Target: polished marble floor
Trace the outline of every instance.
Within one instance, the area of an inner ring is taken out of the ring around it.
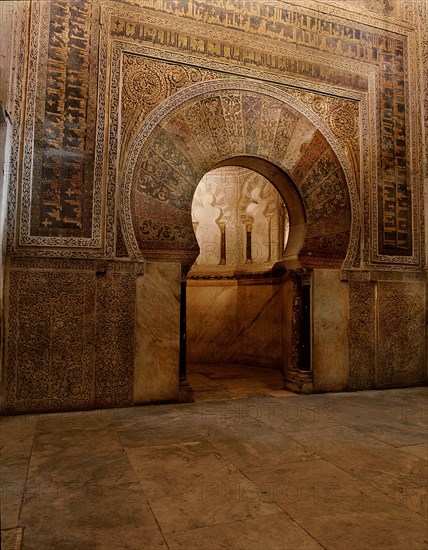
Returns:
[[[283,389],[283,381],[282,370],[241,364],[224,364],[192,363],[187,365],[187,375],[189,383],[193,391],[194,402],[213,401],[253,397],[265,395],[275,397],[294,394]]]
[[[243,550],[357,549],[414,550],[428,548],[427,517],[427,388],[418,388],[302,396],[275,393],[275,388],[265,389],[250,397],[239,397],[232,378],[221,378],[219,383],[236,398],[205,400],[205,396],[197,403],[1,418],[2,456],[1,468],[3,548],[42,550],[113,550],[130,549],[211,550],[224,549]],[[246,372],[245,387],[251,390],[253,377]],[[215,382],[212,371],[199,375]]]

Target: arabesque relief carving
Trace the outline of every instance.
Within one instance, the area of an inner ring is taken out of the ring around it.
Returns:
[[[135,286],[139,266],[128,262],[103,262],[97,265],[90,261],[61,260],[38,258],[17,258],[12,261],[10,276],[9,328],[7,340],[7,371],[6,390],[8,411],[65,410],[69,408],[85,408],[97,406],[123,406],[132,404],[133,396]]]

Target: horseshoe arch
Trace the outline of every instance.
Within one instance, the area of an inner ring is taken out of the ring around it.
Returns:
[[[140,128],[125,157],[120,197],[120,212],[125,241],[132,258],[175,259],[188,262],[199,254],[191,219],[191,204],[195,188],[204,174],[219,166],[236,165],[250,168],[262,174],[275,185],[286,203],[290,213],[290,236],[284,259],[303,265],[316,266],[328,262],[344,267],[351,265],[357,251],[359,228],[359,204],[355,175],[342,147],[328,127],[303,103],[283,90],[260,82],[233,78],[222,80],[209,80],[180,90],[152,111]]]

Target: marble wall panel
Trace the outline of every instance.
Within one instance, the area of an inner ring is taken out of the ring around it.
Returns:
[[[426,285],[423,281],[405,282],[382,281],[378,283],[378,344],[379,348],[378,369],[378,385],[382,387],[417,384],[423,383],[427,377],[427,362],[425,342],[426,312]]]
[[[236,322],[237,296],[237,281],[213,282],[193,281],[189,280],[187,287],[187,358],[189,362],[237,362]]]
[[[166,263],[146,262],[144,275],[137,278],[136,295],[136,317],[134,391],[134,403],[144,403],[174,400],[178,398],[180,331],[180,306],[181,264]]]
[[[312,309],[313,351],[312,365],[314,376],[314,391],[336,391],[345,389],[348,383],[349,369],[348,332],[347,328],[349,316],[348,307],[348,283],[340,281],[340,271],[333,269],[328,270],[314,270],[313,276]]]
[[[237,290],[237,352],[238,362],[273,368],[281,368],[281,292],[281,286],[270,284],[263,285],[239,284]]]
[[[282,297],[280,285],[268,283],[260,284],[238,281],[194,281],[190,280],[188,284],[187,307],[187,357],[189,362],[229,362],[245,363],[265,367],[282,368]]]

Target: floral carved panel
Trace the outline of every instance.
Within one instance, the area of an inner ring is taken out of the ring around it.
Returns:
[[[82,407],[89,406],[93,400],[94,374],[93,370],[95,325],[95,275],[88,273],[80,273],[37,271],[24,271],[11,271],[10,280],[9,324],[7,358],[7,407],[11,410],[52,410],[70,407]]]

